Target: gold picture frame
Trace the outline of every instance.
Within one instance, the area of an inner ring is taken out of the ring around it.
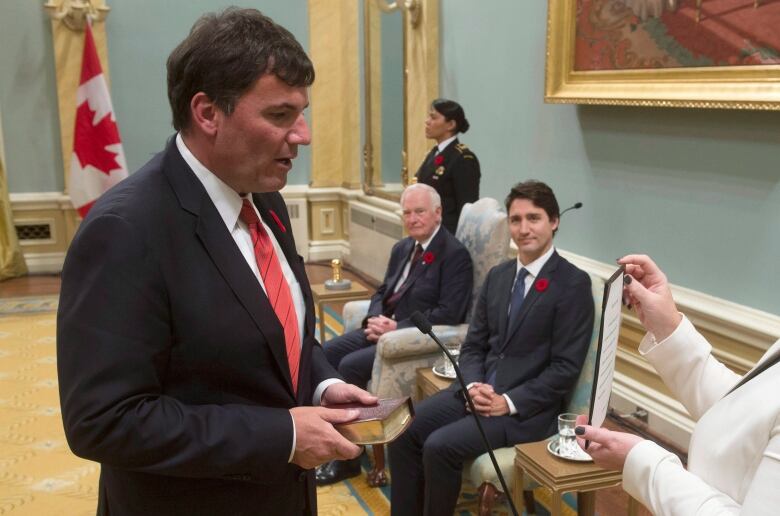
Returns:
[[[545,82],[545,103],[603,104],[612,105],[735,109],[768,110],[780,110],[780,65],[730,66],[721,66],[686,68],[669,68],[645,70],[595,71],[574,71],[575,41],[577,17],[577,0],[548,0],[547,46]]]

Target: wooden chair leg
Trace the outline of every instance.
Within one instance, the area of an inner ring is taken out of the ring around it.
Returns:
[[[532,490],[523,491],[523,495],[526,513],[529,514],[535,514],[535,499],[534,494]]]
[[[370,487],[382,487],[387,485],[388,480],[385,468],[385,449],[384,445],[373,445],[374,466],[372,470],[367,473],[367,481]]]
[[[491,516],[493,507],[499,496],[499,492],[493,484],[485,482],[478,488],[478,498],[479,516]]]

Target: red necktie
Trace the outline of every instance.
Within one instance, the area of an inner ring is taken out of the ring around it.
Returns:
[[[291,294],[290,288],[283,274],[280,262],[277,256],[270,238],[260,221],[258,216],[248,199],[243,199],[240,215],[241,220],[248,225],[252,240],[257,265],[269,300],[278,319],[284,328],[284,332],[288,362],[294,390],[297,394],[298,375],[300,356],[300,339],[297,316]]]
[[[391,317],[394,313],[395,308],[405,291],[404,286],[411,276],[417,265],[419,264],[423,251],[421,244],[417,243],[414,249],[414,252],[411,259],[410,268],[406,277],[398,290],[385,300],[383,314],[387,317]]]

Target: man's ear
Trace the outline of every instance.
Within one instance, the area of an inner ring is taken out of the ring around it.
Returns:
[[[559,226],[559,218],[554,218],[556,219],[551,219],[551,224],[553,231],[557,230]]]
[[[191,117],[191,127],[197,128],[201,132],[209,136],[216,135],[223,113],[209,97],[203,92],[198,92],[192,98],[190,103]]]

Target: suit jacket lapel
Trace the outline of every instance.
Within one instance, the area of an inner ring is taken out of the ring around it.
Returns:
[[[287,360],[283,328],[279,322],[268,299],[235,243],[213,203],[200,182],[183,159],[171,139],[166,155],[164,170],[183,209],[198,217],[195,232],[213,262],[228,285],[232,289],[240,303],[247,311],[269,346],[281,371],[286,379],[289,392],[294,396]]]
[[[769,368],[780,362],[780,349],[777,349],[773,354],[758,364],[742,377],[742,378],[735,386],[730,389],[726,395],[727,396]]]
[[[522,304],[520,313],[514,321],[511,321],[502,345],[502,349],[506,347],[513,335],[518,329],[537,300],[544,294],[538,291],[532,286],[526,295]],[[549,281],[552,274],[557,267],[559,256],[556,251],[552,255],[542,268],[535,281],[544,278]]]
[[[411,253],[415,243],[411,237],[407,237],[404,242],[400,251],[402,258],[398,263],[395,269],[388,278],[386,291],[384,297],[385,300],[393,295],[396,285],[403,271],[406,264],[411,256]]]

